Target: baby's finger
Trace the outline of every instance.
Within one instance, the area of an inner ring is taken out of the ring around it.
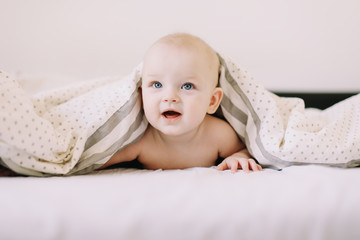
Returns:
[[[238,161],[231,161],[230,166],[231,164],[231,172],[233,173],[237,172],[238,166]]]
[[[216,169],[222,171],[220,170],[224,170],[228,169],[228,166],[225,160],[221,162],[216,168]]]
[[[249,162],[252,170],[255,171],[260,171],[261,169],[261,168],[256,162],[254,159],[250,159]]]
[[[250,172],[249,165],[249,163],[247,159],[240,159],[239,162],[241,166],[241,167],[243,170],[244,171],[248,173]]]

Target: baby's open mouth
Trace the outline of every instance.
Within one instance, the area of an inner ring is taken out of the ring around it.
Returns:
[[[166,111],[162,113],[163,116],[168,119],[174,119],[182,115],[181,114],[181,113],[175,111],[169,110],[171,111]]]

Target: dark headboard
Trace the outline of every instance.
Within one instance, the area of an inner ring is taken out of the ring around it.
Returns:
[[[303,99],[305,103],[305,107],[308,108],[313,108],[324,109],[336,103],[354,95],[358,94],[358,92],[354,92],[338,93],[335,92],[331,93],[320,93],[312,92],[308,93],[304,92],[283,92],[273,91],[276,95],[284,97],[298,97]]]

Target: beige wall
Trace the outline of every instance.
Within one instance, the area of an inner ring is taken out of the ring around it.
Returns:
[[[268,88],[275,90],[306,91],[360,91],[360,0],[220,0],[216,1],[206,0],[197,1],[193,0],[170,1],[166,0],[143,1],[137,0],[101,0],[95,1],[85,0],[81,1],[73,0],[0,0],[0,69],[7,71],[21,73],[41,73],[66,75],[74,77],[90,78],[127,73],[140,62],[147,47],[155,40],[165,34],[180,31],[190,32],[203,38],[217,50],[230,56],[250,71],[254,77]]]

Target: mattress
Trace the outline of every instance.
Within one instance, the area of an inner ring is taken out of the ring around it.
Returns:
[[[360,191],[353,185],[360,180],[360,168],[346,169],[310,165],[306,166],[293,166],[278,170],[266,169],[261,172],[254,172],[247,174],[241,171],[234,174],[229,171],[218,171],[213,168],[192,168],[184,170],[148,170],[128,168],[122,168],[98,171],[91,174],[76,176],[39,178],[35,177],[0,177],[1,204],[2,210],[0,215],[1,239],[180,239],[338,239],[360,239],[358,223],[360,219]]]

